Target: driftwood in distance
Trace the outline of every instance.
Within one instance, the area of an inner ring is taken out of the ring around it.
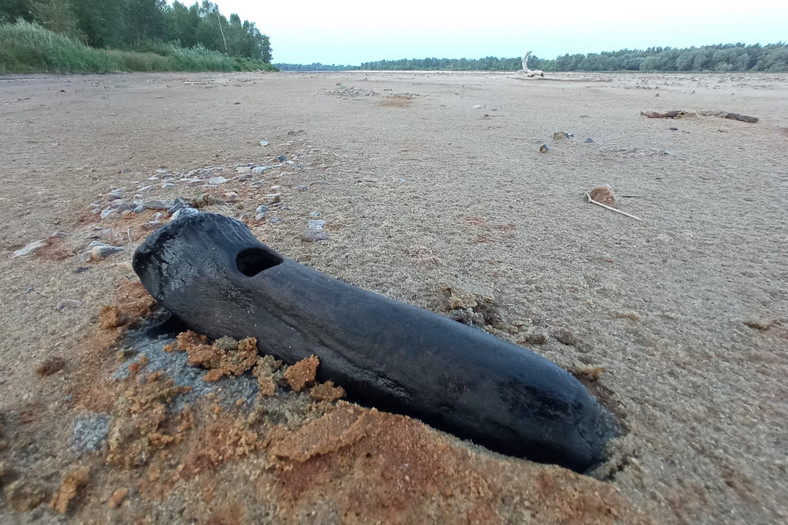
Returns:
[[[319,357],[318,380],[332,380],[345,388],[351,400],[421,419],[427,423],[506,454],[562,465],[580,472],[592,469],[606,459],[606,444],[619,433],[614,417],[568,372],[531,351],[439,315],[344,283],[285,258],[258,241],[244,223],[221,215],[200,213],[175,220],[151,234],[135,253],[133,265],[143,284],[158,302],[193,329],[214,338],[226,335],[236,338],[256,336],[259,350],[291,364],[313,354]]]
[[[650,111],[652,112],[641,111],[640,115],[650,118],[671,119],[682,118],[689,115],[688,112],[680,110],[671,110],[673,111],[661,112],[663,113]]]
[[[749,116],[736,113],[721,111],[717,112],[711,111],[701,111],[700,114],[704,116],[716,116],[721,118],[735,120],[744,122],[749,123],[757,123],[760,119],[757,117]]]
[[[722,118],[740,121],[748,123],[757,123],[760,118],[730,112],[720,111],[700,111],[699,114],[703,116],[714,116]],[[650,118],[673,119],[688,117],[694,117],[696,113],[680,110],[672,110],[667,112],[641,111],[640,115]]]

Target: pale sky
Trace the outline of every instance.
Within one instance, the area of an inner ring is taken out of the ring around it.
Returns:
[[[225,16],[236,13],[244,20],[255,22],[259,30],[270,37],[274,63],[312,63],[358,65],[362,62],[384,59],[443,57],[449,58],[516,57],[531,49],[540,58],[554,58],[558,55],[645,48],[652,46],[686,47],[722,43],[764,44],[788,41],[788,0],[558,0],[535,2],[504,0],[487,0],[461,8],[458,1],[404,0],[375,1],[366,0],[292,0],[288,2],[267,2],[256,0],[213,0]]]

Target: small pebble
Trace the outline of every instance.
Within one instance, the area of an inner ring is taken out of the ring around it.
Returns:
[[[576,336],[571,332],[568,329],[562,328],[556,331],[552,334],[554,338],[563,344],[569,346],[576,346],[579,342]]]
[[[209,184],[214,185],[219,185],[224,183],[230,180],[226,178],[221,176],[216,176],[218,177],[212,177],[208,180]]]
[[[299,191],[307,191],[308,187],[305,185],[300,185],[295,188]]]
[[[328,240],[328,236],[325,231],[320,230],[316,230],[308,229],[302,234],[301,239],[304,242],[315,242]]]
[[[172,206],[168,208],[168,214],[172,214],[179,210],[179,209],[188,208],[192,207],[192,201],[181,197],[177,197],[171,202],[173,202]]]
[[[282,194],[280,193],[274,193],[272,194],[268,194],[267,196],[269,206],[271,204],[281,203],[282,199]]]
[[[259,142],[260,146],[264,147],[269,145],[270,143],[267,141],[261,141]]]
[[[62,301],[58,304],[57,309],[59,312],[67,308],[75,308],[79,307],[84,303],[80,300],[74,299],[70,299]]]
[[[287,157],[285,155],[281,155],[277,157],[277,160],[281,163],[283,163],[287,161]]]
[[[150,200],[144,202],[143,206],[147,209],[156,210],[168,210],[174,206],[174,200]]]
[[[309,220],[308,223],[308,230],[315,231],[322,231],[326,223],[326,221],[321,219],[316,219],[314,220]]]
[[[314,217],[319,217],[322,215],[320,211],[314,211],[310,213],[309,216]]]
[[[550,146],[546,144],[542,144],[539,149],[540,154],[541,153],[545,153],[550,151]]]
[[[26,256],[32,253],[36,250],[46,245],[46,241],[36,241],[29,244],[18,250],[14,251],[13,258],[24,256]]]
[[[270,219],[269,223],[274,224],[281,222],[283,219],[280,217],[272,217],[274,218]]]

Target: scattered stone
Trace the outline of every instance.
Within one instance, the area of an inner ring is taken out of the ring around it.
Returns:
[[[122,198],[122,194],[121,190],[117,189],[115,189],[111,191],[105,196],[105,201],[110,201],[120,199]]]
[[[108,501],[108,505],[112,508],[116,508],[120,506],[127,497],[129,492],[127,488],[122,488],[115,490]]]
[[[322,215],[320,211],[314,211],[310,213],[309,216],[314,217],[319,217]]]
[[[167,210],[170,215],[181,209],[188,208],[192,208],[192,201],[181,197],[177,197],[172,201],[173,205]]]
[[[473,105],[472,109],[481,109],[482,106],[479,104],[475,104],[477,105]]]
[[[325,241],[329,239],[327,233],[321,230],[310,230],[308,229],[302,234],[301,239],[304,242],[312,242]]]
[[[307,191],[308,187],[305,185],[300,185],[296,187],[297,191]]]
[[[248,174],[251,173],[251,167],[246,166],[236,167],[236,172],[240,175]]]
[[[587,138],[585,141],[586,144],[589,144],[594,142],[595,141],[591,138]]]
[[[266,171],[272,169],[272,167],[270,166],[257,166],[253,168],[252,168],[251,172],[258,175],[261,174]]]
[[[120,246],[114,246],[101,243],[97,241],[92,241],[88,247],[88,250],[81,255],[81,259],[84,261],[93,261],[95,262],[100,261],[115,253],[122,252],[124,248]]]
[[[13,258],[21,257],[22,256],[26,256],[34,252],[38,249],[47,245],[46,241],[40,240],[42,241],[36,241],[29,244],[18,250],[14,251]]]
[[[168,210],[174,206],[175,200],[150,200],[143,203],[144,208],[152,210]]]
[[[167,174],[167,170],[165,169],[158,169],[157,168],[156,173],[162,175]]]
[[[228,203],[236,203],[240,201],[240,197],[237,192],[228,192],[224,194],[225,198]]]
[[[564,328],[562,328],[557,330],[552,334],[554,338],[563,344],[569,346],[576,346],[580,342],[577,338],[572,332]]]
[[[100,218],[103,220],[108,218],[112,216],[113,215],[118,215],[119,217],[119,213],[117,210],[110,207],[108,207],[101,211]]]
[[[46,496],[46,491],[38,482],[21,479],[9,484],[5,489],[6,500],[9,506],[18,512],[22,512],[32,510],[41,504],[44,500]]]
[[[268,212],[268,207],[264,205],[259,205],[261,206],[258,206],[255,212],[255,219],[259,221],[266,217],[267,210]]]
[[[211,185],[219,185],[229,181],[230,180],[226,178],[221,176],[217,176],[215,177],[211,177],[207,182]]]
[[[111,420],[110,416],[106,414],[87,414],[77,416],[72,436],[69,440],[69,444],[72,450],[78,454],[100,450],[105,442],[109,432]]]
[[[743,321],[743,324],[750,328],[759,330],[763,331],[767,330],[771,327],[771,323],[767,321],[757,319],[755,320],[751,320]]]
[[[76,308],[82,305],[84,303],[80,300],[74,299],[68,299],[59,303],[56,308],[59,312],[67,308]]]
[[[575,136],[571,133],[566,132],[562,131],[558,131],[560,132],[555,132],[553,135],[553,140],[563,140],[568,138],[572,138]]]
[[[625,312],[615,312],[615,316],[618,318],[622,318],[627,319],[634,321],[638,321],[641,319],[640,315],[636,312],[632,311],[629,311]]]
[[[595,201],[605,205],[612,206],[616,201],[616,197],[612,189],[607,186],[602,186],[600,187],[594,187],[589,194],[591,198]]]
[[[68,510],[70,502],[76,497],[78,493],[88,482],[90,470],[89,466],[82,466],[72,470],[63,477],[60,488],[53,496],[51,503],[52,508],[64,515]]]
[[[548,336],[546,332],[542,330],[532,329],[528,329],[525,333],[521,339],[522,344],[531,345],[541,345],[547,343]]]
[[[166,182],[161,185],[161,188],[164,189],[175,187],[175,184],[170,182]]]
[[[279,203],[282,201],[282,197],[283,197],[282,193],[273,193],[267,195],[268,203],[269,205]]]
[[[151,231],[156,229],[160,226],[162,225],[161,221],[155,220],[151,221],[150,221],[142,226],[143,229],[147,231]]]
[[[284,374],[291,388],[296,392],[300,392],[306,386],[314,381],[319,363],[318,356],[312,355],[309,357],[301,360],[288,368]]]
[[[546,144],[542,144],[539,149],[540,154],[541,153],[545,153],[550,151],[550,146]]]
[[[326,223],[326,221],[321,219],[315,219],[313,220],[309,220],[308,223],[308,229],[314,231],[322,231]]]
[[[280,217],[274,217],[270,219],[269,223],[271,224],[275,224],[281,222],[283,219]]]
[[[267,141],[261,141],[259,142],[260,146],[264,147],[269,145],[271,144]]]

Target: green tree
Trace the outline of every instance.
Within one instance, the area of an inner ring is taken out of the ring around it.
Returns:
[[[79,21],[70,0],[32,0],[31,6],[34,18],[40,25],[49,30],[66,36],[77,38],[84,41],[86,37],[79,27]]]

